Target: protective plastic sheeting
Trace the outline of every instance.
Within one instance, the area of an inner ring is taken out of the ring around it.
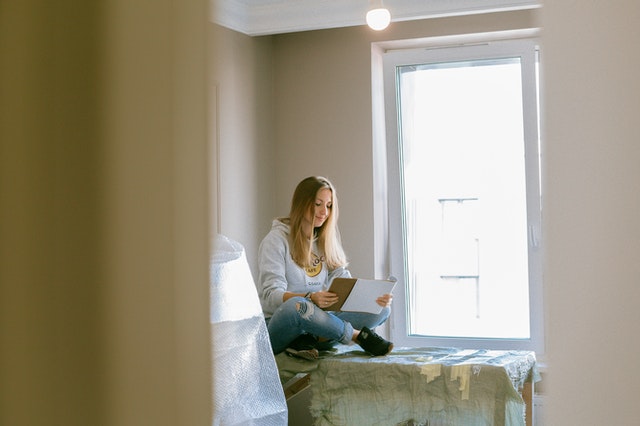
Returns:
[[[211,261],[211,309],[213,376],[213,426],[243,425],[278,426],[287,424],[288,414],[285,398],[253,279],[247,262],[244,249],[241,244],[221,235],[217,235],[214,244],[214,251]]]

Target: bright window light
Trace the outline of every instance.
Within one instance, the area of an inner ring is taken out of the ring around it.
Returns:
[[[539,158],[537,128],[537,76],[535,72],[535,45],[530,42],[504,42],[474,46],[389,52],[385,58],[385,100],[387,104],[387,139],[389,156],[391,271],[404,285],[404,291],[396,292],[391,336],[396,344],[406,346],[455,346],[500,349],[520,349],[539,350],[542,346],[541,295]]]

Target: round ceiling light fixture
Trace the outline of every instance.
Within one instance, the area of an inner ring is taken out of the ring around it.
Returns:
[[[391,16],[389,10],[385,8],[380,5],[380,7],[375,7],[369,10],[366,15],[366,21],[368,26],[374,30],[378,31],[383,30],[390,24]]]

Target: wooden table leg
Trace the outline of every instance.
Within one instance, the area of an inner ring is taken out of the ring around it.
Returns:
[[[533,403],[534,385],[533,381],[530,377],[524,384],[522,392],[522,396],[524,401],[526,405],[525,418],[526,422],[526,426],[533,426],[533,415],[534,417],[533,408]]]

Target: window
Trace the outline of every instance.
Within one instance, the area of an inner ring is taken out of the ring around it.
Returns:
[[[405,287],[396,290],[390,337],[399,346],[453,346],[473,348],[543,350],[540,220],[541,215],[538,124],[538,86],[537,47],[534,40],[500,40],[469,45],[403,50],[388,50],[382,54],[386,129],[390,270]]]

